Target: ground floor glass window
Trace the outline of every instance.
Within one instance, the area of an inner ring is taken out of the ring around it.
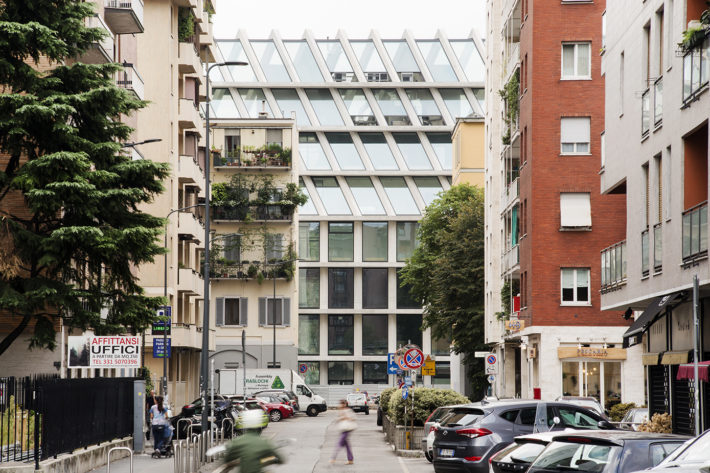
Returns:
[[[436,370],[435,375],[431,379],[432,385],[450,385],[451,383],[450,362],[438,362],[437,360],[435,368]]]
[[[354,362],[335,361],[337,362],[328,362],[328,385],[350,385],[354,384]]]
[[[310,385],[320,385],[320,361],[302,361],[298,364],[306,364],[307,368],[306,372],[300,375],[304,378],[305,384]]]
[[[562,361],[562,368],[563,396],[590,396],[596,398],[607,409],[621,401],[621,362],[611,361],[583,360],[579,361]]]
[[[387,366],[387,362],[362,362],[363,384],[388,384]]]

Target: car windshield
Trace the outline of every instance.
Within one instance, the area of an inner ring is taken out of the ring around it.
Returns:
[[[532,463],[544,449],[545,445],[541,443],[527,442],[526,443],[518,444],[516,448],[512,450],[503,458],[498,461],[502,462],[513,463]]]
[[[708,461],[708,451],[710,448],[710,432],[707,432],[699,437],[691,444],[686,447],[674,458],[673,463],[677,463],[681,464],[686,463],[704,463]]]
[[[611,470],[621,449],[617,446],[572,443],[566,442],[552,442],[535,460],[529,469],[529,473],[540,472],[553,472],[568,471],[598,473],[606,472]]]
[[[452,427],[469,425],[477,421],[485,416],[485,412],[480,409],[458,408],[453,410],[441,420],[441,425],[448,427]]]
[[[346,397],[348,401],[352,401],[365,400],[365,395],[363,394],[350,394]]]

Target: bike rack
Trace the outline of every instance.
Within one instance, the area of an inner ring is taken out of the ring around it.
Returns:
[[[133,451],[131,448],[123,446],[118,446],[110,449],[107,454],[107,473],[110,473],[111,454],[113,451],[120,450],[126,450],[129,452],[130,456],[130,473],[133,473]]]
[[[180,427],[181,422],[186,422],[188,425],[189,427],[190,423],[190,419],[188,418],[180,418],[182,419],[178,419],[176,426],[176,440],[180,441],[179,437]],[[189,435],[186,431],[186,435],[189,436]]]

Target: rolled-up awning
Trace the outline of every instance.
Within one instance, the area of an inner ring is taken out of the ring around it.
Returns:
[[[655,298],[648,306],[644,312],[634,322],[623,335],[623,347],[627,348],[636,344],[640,343],[642,334],[661,316],[666,308],[683,298],[683,292],[677,292]]]
[[[645,366],[654,365],[654,366],[659,364],[659,353],[646,353],[642,354],[642,364]]]
[[[694,364],[680,364],[676,378],[678,380],[694,380]],[[698,378],[703,381],[707,382],[710,381],[710,377],[708,371],[710,365],[710,361],[703,361],[698,363]]]
[[[669,351],[663,353],[660,364],[665,365],[679,365],[688,362],[689,356],[689,351]]]

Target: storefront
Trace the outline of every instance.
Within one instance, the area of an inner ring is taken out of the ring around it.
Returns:
[[[590,396],[596,398],[608,410],[615,404],[621,402],[622,396],[622,364],[627,358],[626,350],[622,348],[611,348],[603,345],[598,347],[570,346],[559,346],[558,351],[558,357],[562,365],[562,396]]]

